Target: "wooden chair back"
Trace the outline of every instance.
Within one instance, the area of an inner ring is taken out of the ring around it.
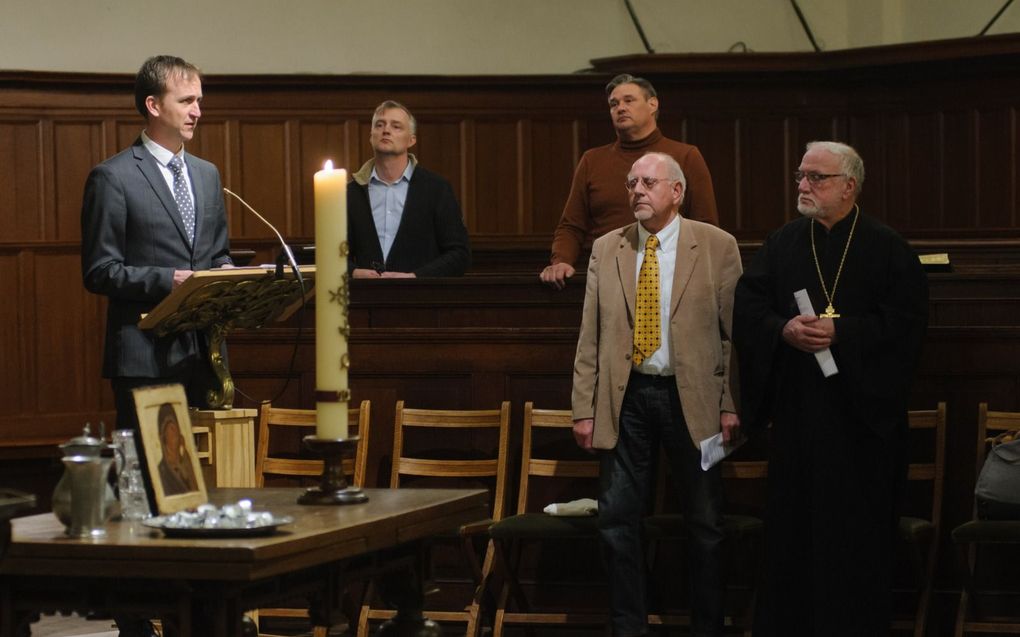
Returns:
[[[930,448],[926,446],[927,453],[924,459],[913,459],[909,462],[907,479],[911,482],[930,482],[932,495],[930,518],[936,529],[940,529],[944,484],[946,424],[946,402],[939,402],[934,410],[912,410],[908,412],[908,425],[911,432],[926,432],[932,440]]]
[[[504,400],[499,409],[485,410],[444,410],[407,408],[402,400],[396,403],[395,423],[390,488],[400,488],[406,476],[434,477],[460,479],[465,478],[492,478],[496,481],[493,491],[492,520],[500,520],[504,513],[506,495],[507,461],[509,445],[509,423],[510,403]],[[409,450],[405,443],[408,428],[441,430],[448,432],[460,431],[467,436],[473,431],[490,429],[495,431],[498,438],[497,446],[494,452],[483,457],[423,457]]]
[[[525,402],[519,490],[518,494],[517,513],[521,514],[537,510],[532,505],[529,510],[529,496],[532,477],[575,479],[597,479],[599,475],[599,462],[594,459],[568,459],[559,454],[536,451],[536,434],[542,430],[564,430],[561,437],[576,451],[570,432],[573,425],[572,414],[570,410],[535,409],[532,401]],[[598,493],[592,493],[589,497],[596,497]]]
[[[285,431],[314,433],[316,422],[316,413],[314,409],[300,409],[278,408],[267,402],[260,409],[258,443],[256,457],[256,478],[258,487],[264,487],[266,475],[301,477],[312,479],[321,475],[323,465],[321,460],[301,457],[302,449],[293,447],[281,452],[278,445],[272,445],[273,432],[277,433],[276,439]],[[349,410],[349,436],[357,435],[359,439],[354,459],[344,458],[344,473],[350,477],[352,485],[361,488],[365,486],[371,411],[370,401],[364,399],[358,407]],[[288,439],[296,439],[298,435],[292,434]]]

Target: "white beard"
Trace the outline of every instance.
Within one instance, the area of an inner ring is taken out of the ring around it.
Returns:
[[[640,208],[633,211],[633,215],[637,221],[646,221],[652,218],[654,214],[652,210],[648,208]]]
[[[806,217],[813,218],[817,218],[824,217],[824,215],[820,209],[816,205],[798,204],[797,209],[800,214]]]

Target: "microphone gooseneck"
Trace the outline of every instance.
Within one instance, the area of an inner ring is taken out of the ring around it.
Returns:
[[[226,188],[221,189],[237,200],[248,210],[252,213],[276,235],[282,247],[301,290],[301,311],[305,306],[305,286],[302,274],[292,251],[278,230],[264,217],[238,195]],[[282,386],[271,399],[260,401],[251,397],[236,387],[237,392],[256,403],[273,402],[280,398],[286,390],[293,375],[298,347],[300,341],[303,322],[299,320],[298,324],[297,333],[292,351],[288,373]],[[278,264],[276,276],[282,279],[282,264]]]
[[[222,190],[236,199],[248,210],[252,213],[275,234],[279,241],[298,282],[303,290],[304,286],[303,278],[293,253],[291,249],[275,226],[271,223],[244,200],[240,196],[226,188]],[[278,272],[278,276],[282,276],[282,272]]]

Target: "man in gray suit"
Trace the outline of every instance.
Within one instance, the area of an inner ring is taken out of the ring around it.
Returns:
[[[219,172],[214,165],[185,152],[184,144],[191,139],[201,114],[202,86],[200,69],[178,57],[158,55],[147,60],[136,75],[135,106],[146,120],[146,127],[133,145],[95,167],[89,175],[84,192],[82,212],[82,268],[84,284],[89,291],[109,297],[102,375],[111,379],[116,403],[118,428],[137,427],[131,390],[136,387],[177,382],[185,384],[191,405],[204,405],[205,380],[213,374],[206,363],[207,342],[200,333],[188,332],[160,338],[137,327],[137,322],[196,270],[230,266],[227,222]]]

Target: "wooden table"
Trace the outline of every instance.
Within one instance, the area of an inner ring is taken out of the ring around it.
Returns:
[[[81,540],[66,538],[63,527],[51,513],[13,520],[12,541],[0,563],[0,637],[15,637],[41,612],[93,610],[160,618],[184,637],[241,636],[243,611],[299,597],[310,599],[313,615],[321,623],[332,624],[346,583],[382,572],[395,559],[411,566],[419,540],[487,516],[487,493],[478,489],[368,489],[369,503],[349,506],[303,506],[295,503],[301,489],[217,489],[210,491],[210,501],[220,504],[246,497],[253,500],[255,509],[291,516],[296,520],[269,537],[221,539],[169,539],[137,522],[110,522],[105,539]],[[405,589],[394,596],[405,622],[421,622],[420,573],[397,579]]]

